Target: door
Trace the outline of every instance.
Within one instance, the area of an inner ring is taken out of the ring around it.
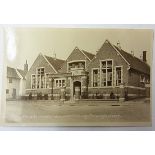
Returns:
[[[80,98],[81,94],[81,82],[79,81],[75,81],[73,85],[73,96],[76,98]],[[79,92],[76,92],[77,91]]]

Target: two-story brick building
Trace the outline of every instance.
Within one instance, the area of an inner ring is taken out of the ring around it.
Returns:
[[[127,98],[145,96],[145,88],[144,84],[150,81],[150,68],[146,61],[146,53],[147,52],[143,51],[143,60],[136,57],[132,54],[126,52],[122,50],[119,43],[116,46],[112,44],[107,40],[106,40],[99,50],[96,53],[96,55],[92,54],[92,53],[81,50],[77,47],[74,49],[66,60],[62,60],[55,58],[50,57],[40,54],[34,62],[26,76],[26,90],[27,94],[31,94],[36,97],[38,93],[49,96],[53,99],[88,99],[88,98],[95,99],[103,99],[124,97]]]

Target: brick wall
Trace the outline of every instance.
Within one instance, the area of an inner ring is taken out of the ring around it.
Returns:
[[[44,58],[42,55],[39,55],[36,59],[28,72],[26,76],[26,89],[30,89],[31,87],[31,76],[32,74],[36,74],[36,69],[39,67],[45,67],[45,73],[55,73],[55,72],[49,64]]]
[[[90,81],[89,79],[89,87],[91,87],[92,81],[92,77],[91,72],[92,74],[92,68],[100,68],[100,60],[112,59],[113,61],[113,69],[115,72],[114,68],[115,69],[114,67],[117,66],[123,66],[123,83],[127,84],[128,82],[128,72],[127,70],[128,66],[127,64],[119,54],[118,56],[118,54],[115,50],[109,43],[105,43],[102,48],[102,50],[98,51],[97,55],[96,53],[96,58],[94,58],[88,67],[89,77]],[[113,79],[115,79],[115,74],[113,74]]]
[[[128,85],[130,86],[143,87],[144,87],[144,84],[140,82],[140,75],[143,73],[140,73],[134,70],[130,69],[128,72]],[[147,80],[148,78],[149,80],[149,76],[144,74],[143,74]]]

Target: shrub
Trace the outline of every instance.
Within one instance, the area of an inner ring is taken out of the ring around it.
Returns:
[[[48,94],[44,94],[44,99],[47,100],[48,100]]]
[[[111,92],[110,95],[110,99],[115,99],[115,96],[113,92]]]
[[[37,100],[42,100],[42,93],[40,92],[41,93],[37,93]]]
[[[81,98],[84,99],[88,99],[88,95],[87,92],[83,92],[85,93],[82,93]]]

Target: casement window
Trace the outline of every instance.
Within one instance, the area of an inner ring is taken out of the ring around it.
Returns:
[[[112,86],[113,84],[112,80],[113,82],[113,65],[112,60],[103,60],[105,61],[101,61],[101,87]]]
[[[59,87],[65,87],[66,85],[66,80],[64,79],[56,79],[55,82],[55,87],[61,88]]]
[[[65,87],[66,85],[66,84],[65,80],[62,80],[62,87]]]
[[[99,69],[92,69],[92,82],[93,80],[92,85],[94,87],[98,87],[99,85],[98,79],[99,75]]]
[[[36,73],[36,75],[31,75],[31,88],[33,89],[38,88],[36,89],[41,88],[45,88],[45,77],[44,68],[37,68]]]
[[[52,88],[52,82],[54,87],[54,80],[51,75],[50,73],[45,73],[45,70],[42,66],[41,68],[37,68],[36,70],[36,74],[32,74],[31,77],[31,89],[35,89],[46,88]]]
[[[144,75],[142,73],[140,76],[140,82],[144,83],[145,81],[146,80]]]
[[[116,86],[119,86],[122,82],[123,81],[122,78],[122,66],[117,66],[115,67],[116,79]]]
[[[34,89],[36,88],[36,75],[32,75],[31,78],[31,88]]]
[[[45,85],[46,88],[50,88],[51,83],[50,85],[51,81],[50,80],[50,74],[47,73],[45,78],[47,79],[45,79],[46,83],[46,87]]]
[[[44,68],[38,68],[37,71],[37,88],[44,88],[45,86],[45,77]]]
[[[45,80],[45,88],[50,88],[54,87],[54,79],[50,73],[46,73]]]
[[[9,78],[9,83],[12,83],[12,78]]]
[[[6,89],[6,94],[9,94],[9,89]]]

